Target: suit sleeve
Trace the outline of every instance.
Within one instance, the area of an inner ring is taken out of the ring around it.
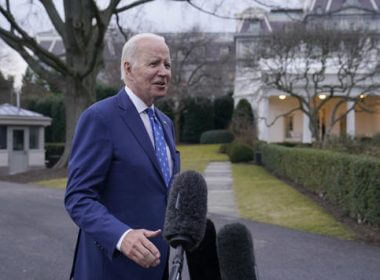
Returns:
[[[78,123],[73,141],[72,150],[69,162],[67,187],[65,197],[65,207],[72,219],[84,232],[92,237],[96,243],[103,247],[108,257],[111,259],[116,251],[117,242],[124,232],[131,228],[113,216],[101,202],[101,193],[106,190],[107,186],[105,184],[107,174],[112,158],[112,143],[107,126],[103,118],[93,107],[83,113]]]

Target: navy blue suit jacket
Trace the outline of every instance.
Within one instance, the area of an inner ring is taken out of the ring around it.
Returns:
[[[169,246],[162,236],[151,239],[160,252],[161,256],[160,266],[146,269],[141,267],[120,253],[116,248],[117,243],[122,234],[129,229],[141,229],[155,230],[163,228],[168,191],[150,139],[142,121],[137,111],[123,88],[117,95],[95,103],[83,112],[78,122],[73,142],[73,146],[69,163],[69,171],[67,187],[65,198],[65,207],[75,223],[80,227],[75,254],[72,274],[75,280],[97,279],[118,280],[126,279],[131,280],[161,280],[167,262]],[[179,172],[180,166],[179,155],[175,148],[175,140],[173,123],[169,118],[157,109],[156,114],[161,123],[164,130],[166,141],[170,149],[173,162],[173,174]]]

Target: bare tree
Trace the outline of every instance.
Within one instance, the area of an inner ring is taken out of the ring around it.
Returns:
[[[5,103],[11,103],[12,99],[13,91],[13,77],[8,77],[7,79],[0,69],[0,104]],[[0,53],[0,64],[4,65],[4,64],[8,65],[9,63],[9,54],[3,49],[2,42],[0,42]]]
[[[261,70],[261,80],[269,90],[275,89],[297,100],[297,106],[283,114],[276,116],[270,124],[266,119],[267,126],[273,125],[278,119],[291,114],[296,111],[300,110],[310,119],[309,126],[312,136],[318,144],[322,141],[322,136],[319,130],[320,122],[319,117],[321,112],[328,104],[332,108],[329,122],[325,130],[325,141],[329,137],[335,124],[344,118],[353,110],[362,110],[371,113],[374,109],[374,103],[364,102],[364,97],[373,94],[380,86],[379,80],[380,66],[378,59],[380,52],[378,35],[363,31],[343,31],[328,29],[307,27],[302,23],[294,23],[280,32],[275,32],[261,39],[261,41],[256,43],[256,48],[248,52],[244,62]]]
[[[171,50],[172,68],[172,81],[168,96],[174,104],[173,109],[177,137],[180,137],[180,119],[185,107],[185,100],[189,97],[202,96],[212,98],[225,94],[230,82],[232,87],[233,77],[228,77],[229,73],[233,73],[234,61],[234,56],[231,56],[232,51],[231,47],[233,43],[232,40],[225,43],[218,43],[213,35],[209,33],[202,33],[196,27],[187,32],[172,34],[174,36],[166,36]]]
[[[21,55],[33,71],[50,84],[55,85],[64,94],[66,118],[66,140],[64,153],[56,167],[62,167],[66,166],[76,122],[83,110],[95,101],[95,90],[96,78],[103,62],[104,37],[112,17],[126,11],[154,0],[137,0],[125,2],[120,0],[109,0],[107,6],[101,8],[95,0],[63,0],[64,15],[61,16],[57,7],[59,1],[46,0],[30,1],[32,3],[40,3],[52,25],[61,37],[65,48],[65,55],[64,60],[40,46],[33,35],[23,27],[21,21],[16,19],[14,7],[15,3],[8,0],[3,0],[0,5],[1,20],[8,24],[0,26],[0,38]]]

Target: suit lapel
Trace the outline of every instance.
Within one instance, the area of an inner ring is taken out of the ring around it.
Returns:
[[[119,107],[121,107],[121,116],[124,122],[130,130],[135,137],[137,141],[141,146],[152,162],[156,170],[160,175],[164,183],[163,175],[155,154],[154,149],[148,134],[139,114],[123,88],[118,94],[117,99],[118,99]]]

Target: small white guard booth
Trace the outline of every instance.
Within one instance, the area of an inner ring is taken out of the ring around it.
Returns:
[[[27,171],[32,169],[45,168],[45,153],[44,144],[45,127],[51,124],[52,119],[41,114],[5,103],[0,105],[0,174],[13,174]]]

